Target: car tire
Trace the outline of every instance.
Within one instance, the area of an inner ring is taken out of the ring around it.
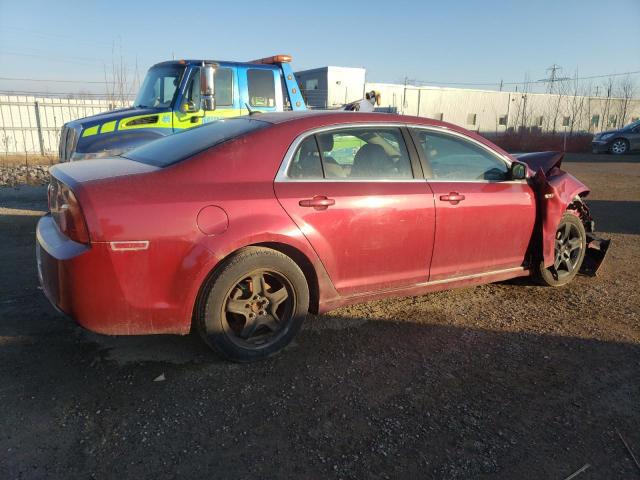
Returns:
[[[584,226],[578,216],[567,211],[562,217],[557,230],[555,238],[554,259],[554,265],[548,268],[544,266],[544,262],[540,261],[534,274],[537,281],[543,285],[556,287],[564,285],[572,281],[579,271],[582,265],[586,250],[586,234]]]
[[[291,258],[276,250],[259,247],[245,247],[225,260],[203,286],[200,305],[196,312],[196,327],[207,345],[228,360],[244,363],[265,359],[283,350],[299,331],[306,317],[309,306],[309,288],[303,272]]]
[[[618,138],[613,141],[609,149],[610,153],[617,155],[623,155],[629,151],[629,143],[626,139],[622,138]]]

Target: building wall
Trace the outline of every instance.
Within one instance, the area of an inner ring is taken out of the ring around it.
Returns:
[[[313,108],[334,108],[363,98],[364,92],[366,70],[362,68],[329,66],[321,68],[296,72],[296,78],[308,105]]]
[[[365,90],[375,90],[381,93],[381,103],[379,107],[396,109],[398,113],[438,119],[453,123],[475,131],[491,133],[500,133],[509,130],[518,131],[522,129],[534,130],[547,133],[560,132],[595,132],[619,127],[640,117],[640,99],[631,99],[573,96],[531,93],[503,92],[450,88],[406,86],[395,84],[373,83],[368,82]]]

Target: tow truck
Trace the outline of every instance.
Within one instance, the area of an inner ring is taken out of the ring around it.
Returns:
[[[64,162],[118,155],[145,143],[181,130],[198,126],[211,121],[258,112],[271,112],[287,110],[306,110],[306,106],[290,64],[292,57],[288,55],[275,55],[244,63],[238,62],[203,60],[186,60],[166,61],[152,66],[146,74],[132,107],[112,111],[84,118],[67,123],[62,127],[59,148],[59,161]]]

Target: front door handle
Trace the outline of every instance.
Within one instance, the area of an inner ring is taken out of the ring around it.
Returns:
[[[310,199],[304,199],[299,201],[299,205],[302,207],[312,207],[317,210],[326,210],[330,206],[335,205],[335,200],[328,198],[325,196],[315,196]]]
[[[465,200],[465,196],[456,192],[450,192],[449,194],[445,195],[441,195],[440,198],[441,201],[447,201],[454,205],[458,204],[461,201]]]

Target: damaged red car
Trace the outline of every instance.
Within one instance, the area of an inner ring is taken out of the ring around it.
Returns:
[[[105,334],[185,334],[196,328],[206,343],[231,361],[251,361],[267,357],[283,349],[298,332],[308,312],[321,313],[340,306],[391,296],[421,295],[433,291],[528,276],[547,286],[568,284],[580,270],[589,246],[600,246],[599,262],[607,244],[598,241],[585,199],[589,188],[559,167],[563,156],[552,152],[513,157],[477,134],[440,121],[395,115],[348,112],[288,112],[222,120],[152,142],[116,158],[74,162],[53,167],[49,195],[49,213],[40,220],[37,230],[37,263],[43,290],[53,304],[88,329]]]

